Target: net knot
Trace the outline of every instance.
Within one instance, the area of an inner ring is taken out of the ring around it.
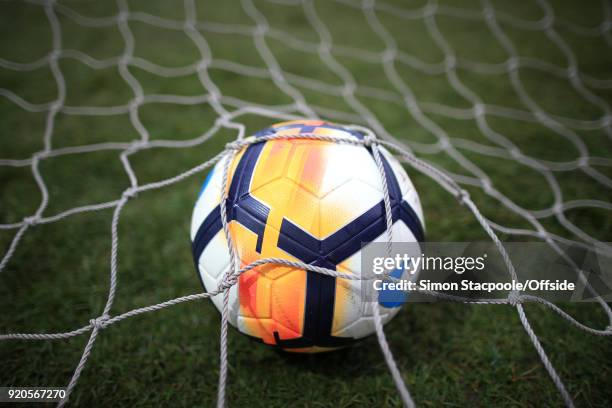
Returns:
[[[60,58],[61,56],[61,51],[56,49],[55,49],[50,52],[49,51],[48,58],[51,60],[56,60]]]
[[[33,216],[29,216],[24,218],[23,220],[23,224],[30,226],[36,225],[40,220],[40,217],[35,215]]]
[[[369,10],[374,9],[375,5],[375,0],[366,0],[362,2],[362,9],[365,10]]]
[[[141,105],[142,105],[144,101],[144,97],[141,95],[136,95],[129,103],[129,108],[132,109],[136,109]]]
[[[261,36],[265,35],[268,29],[267,27],[262,25],[258,25],[253,32],[255,36]]]
[[[99,330],[104,328],[108,325],[108,321],[110,317],[108,314],[104,314],[96,318],[90,320],[89,322],[92,327],[97,329]]]
[[[468,191],[464,189],[458,189],[457,192],[457,198],[460,204],[465,205],[470,198],[470,195]]]
[[[138,193],[138,191],[135,187],[131,187],[127,189],[122,193],[122,197],[129,199],[136,197]]]
[[[137,139],[132,141],[129,147],[129,149],[131,152],[135,152],[135,151],[140,149],[147,145],[148,144],[144,141],[140,139]]]
[[[483,12],[482,12],[485,19],[490,19],[488,20],[494,19],[495,15],[495,13],[493,9],[489,6],[487,6],[483,8]]]
[[[445,59],[444,60],[445,65],[447,69],[453,70],[455,69],[457,65],[457,61],[455,56],[451,55],[447,55]]]
[[[482,103],[478,103],[473,106],[473,111],[475,116],[478,117],[483,116],[485,113],[485,107]]]
[[[356,86],[354,84],[350,83],[347,83],[343,86],[342,91],[342,95],[345,96],[349,96],[354,94]]]
[[[221,287],[223,290],[228,289],[235,285],[236,284],[238,280],[238,276],[236,274],[232,273],[224,278],[222,282]]]
[[[514,57],[510,57],[506,62],[507,67],[507,71],[510,72],[516,71],[519,67],[519,62],[518,58],[513,56]]]
[[[520,293],[517,291],[510,291],[507,298],[509,304],[513,306],[515,306],[518,304],[522,303],[522,299]]]
[[[318,47],[318,52],[325,54],[330,52],[331,51],[331,47],[329,43],[325,42],[321,42]]]
[[[521,151],[518,148],[514,147],[513,147],[508,150],[512,158],[519,159],[522,155]]]
[[[382,57],[383,61],[386,62],[392,62],[396,58],[396,54],[397,54],[396,50],[391,49],[387,49],[383,52]]]
[[[379,144],[377,139],[374,135],[370,133],[366,133],[363,139],[363,144],[366,146],[370,146]]]
[[[546,15],[541,21],[541,26],[542,30],[547,30],[552,28],[554,24],[554,17],[551,15]]]
[[[445,150],[450,149],[452,146],[447,137],[445,137],[440,139],[439,139],[437,143],[440,148],[440,149]]]
[[[34,160],[38,160],[46,158],[49,156],[49,152],[47,151],[42,150],[35,153],[32,157]]]
[[[428,3],[422,10],[423,17],[431,17],[435,15],[437,11],[438,7],[437,4],[433,4],[428,2]]]
[[[225,145],[225,149],[229,151],[235,151],[239,150],[244,146],[244,142],[240,141],[236,141],[228,143]]]
[[[56,112],[62,109],[62,104],[60,100],[57,100],[50,105],[50,110]]]
[[[211,62],[207,59],[202,59],[197,63],[196,68],[198,72],[201,71],[205,71],[208,67],[210,63]]]

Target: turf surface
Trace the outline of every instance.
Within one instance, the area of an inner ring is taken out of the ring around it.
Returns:
[[[417,403],[423,406],[537,406],[562,405],[561,400],[511,306],[471,306],[441,303],[408,305],[387,327],[387,335],[403,375]],[[78,406],[212,405],[215,401],[218,370],[219,314],[209,301],[197,301],[127,320],[102,331],[71,401]],[[59,222],[29,228],[0,279],[0,332],[58,332],[80,327],[102,312],[108,289],[111,210],[72,216]],[[396,406],[401,403],[373,337],[349,349],[325,355],[300,356],[283,354],[231,331],[228,400],[233,406]],[[119,283],[113,314],[202,290],[192,264],[188,233],[191,210],[205,173],[161,190],[143,193],[125,206],[119,229]],[[609,339],[584,334],[542,307],[529,304],[525,311],[578,406],[612,406],[612,353]],[[73,207],[116,199],[130,183],[115,150],[44,159],[39,166],[51,195],[45,215],[52,215]],[[0,342],[0,386],[65,386],[77,363],[87,339],[86,335],[64,341]],[[51,30],[43,8],[33,3],[1,2],[0,7],[0,58],[21,62],[37,60],[52,50]],[[487,237],[467,210],[425,177],[409,170],[421,195],[430,241],[483,240]],[[532,210],[548,208],[554,201],[553,192],[541,174],[513,161],[457,149],[481,168],[499,190],[518,204]],[[61,58],[59,66],[67,82],[67,106],[109,106],[127,104],[134,95],[115,67],[95,71],[77,60]],[[165,179],[192,167],[217,154],[236,133],[225,129],[200,146],[183,149],[150,149],[130,157],[140,184]],[[112,141],[127,142],[139,138],[126,113],[111,117],[58,114],[51,144],[56,148]],[[208,130],[216,116],[208,103],[186,106],[148,103],[138,113],[153,139],[191,139]],[[575,92],[569,82],[535,69],[520,69],[521,78],[529,94],[550,113],[585,120],[598,119],[602,112]],[[25,158],[42,149],[46,113],[28,113],[6,98],[0,98],[0,158]],[[198,50],[184,33],[133,21],[129,25],[135,40],[134,55],[164,66],[184,66],[198,61]],[[571,160],[580,156],[574,145],[540,125],[486,115],[489,125],[534,158],[555,161]],[[502,62],[508,57],[483,22],[438,15],[437,24],[460,58],[489,63]],[[359,11],[339,3],[317,0],[316,9],[337,44],[374,52],[385,48]],[[1,167],[0,223],[16,222],[35,212],[41,197],[29,167]],[[99,59],[122,55],[124,44],[118,27],[88,28],[59,13],[64,48],[79,50]],[[258,79],[211,68],[209,75],[224,95],[269,105],[292,102],[268,79]],[[397,40],[399,49],[426,62],[440,62],[444,57],[421,20],[407,21],[381,12],[379,18]],[[426,75],[398,62],[398,70],[419,101],[469,109],[471,103],[452,89],[444,74]],[[0,85],[32,103],[53,102],[58,92],[48,65],[28,73],[0,68]],[[360,95],[360,99],[397,138],[424,143],[437,141],[400,105]],[[271,37],[267,42],[284,71],[340,86],[343,82],[313,54],[294,49]],[[601,37],[585,38],[560,27],[554,27],[577,55],[581,71],[604,80],[610,73],[612,54]],[[458,69],[458,78],[486,103],[527,110],[513,90],[506,74],[484,75]],[[204,32],[214,57],[267,69],[250,36]],[[272,27],[316,44],[319,38],[299,7],[263,1],[256,4]],[[566,66],[562,52],[543,34],[502,25],[522,56],[536,57],[555,65]],[[130,66],[146,94],[201,95],[206,92],[196,75],[167,79]],[[556,173],[564,201],[587,198],[609,200],[608,190],[579,170]],[[596,239],[612,241],[612,216],[603,209],[568,209],[566,217]],[[198,2],[199,21],[255,25],[238,2]],[[396,93],[379,64],[364,62],[339,54],[335,57],[353,74],[360,86],[373,86]],[[438,114],[425,114],[453,137],[492,146],[473,119],[454,119]],[[602,19],[599,3],[553,2],[556,16],[587,26],[595,26]],[[529,227],[526,222],[477,188],[467,187],[478,205],[495,222],[514,227]],[[164,1],[129,1],[129,9],[178,20],[184,19],[183,5]],[[612,158],[612,143],[602,130],[578,130],[591,155]],[[114,2],[61,1],[85,16],[104,17],[118,13]],[[495,7],[517,17],[536,20],[543,15],[534,2],[496,2]],[[298,87],[310,104],[350,112],[342,98]],[[606,325],[603,313],[593,305],[567,305],[567,310],[587,325]],[[458,174],[469,174],[444,152],[419,156]],[[266,126],[271,120],[253,115],[239,118],[251,132]],[[541,220],[551,233],[572,237],[552,216]],[[15,231],[0,231],[0,248],[6,249]],[[480,3],[460,1],[454,5],[480,11]],[[612,102],[609,90],[592,89],[606,101]],[[503,235],[507,241],[528,238]],[[596,168],[611,177],[609,167]],[[403,7],[418,8],[417,1]]]

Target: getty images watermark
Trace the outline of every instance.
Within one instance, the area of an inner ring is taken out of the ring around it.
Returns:
[[[387,243],[370,243],[362,249],[361,266],[363,280],[359,281],[362,299],[366,301],[376,301],[389,305],[396,305],[406,302],[429,302],[457,297],[472,299],[504,299],[512,292],[534,295],[552,302],[577,301],[594,301],[600,297],[605,301],[612,301],[612,252],[604,246],[598,247],[558,245],[559,252],[545,243],[525,242],[503,243],[507,253],[515,268],[516,276],[512,277],[499,250],[492,242],[427,242],[423,243],[393,243],[389,252]]]

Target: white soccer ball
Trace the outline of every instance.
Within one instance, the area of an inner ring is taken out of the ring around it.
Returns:
[[[216,290],[230,266],[230,256],[221,221],[220,204],[223,188],[227,190],[227,218],[233,242],[242,267],[260,258],[275,257],[298,261],[361,276],[360,256],[363,244],[387,240],[381,176],[369,147],[299,138],[303,133],[344,138],[363,138],[363,133],[325,122],[308,120],[279,123],[254,135],[255,138],[272,134],[296,136],[296,138],[255,142],[236,154],[230,168],[228,186],[222,186],[224,161],[219,162],[207,177],[193,212],[191,231],[194,258],[201,281],[208,291]],[[399,306],[387,307],[379,303],[361,301],[361,281],[337,278],[289,267],[267,264],[244,273],[229,291],[230,323],[242,333],[288,351],[308,352],[329,350],[344,346],[375,331],[371,308],[378,307],[384,324],[399,311]],[[406,172],[393,156],[381,148],[393,212],[393,240],[399,242],[423,241],[423,215],[418,195]],[[211,298],[216,307],[221,310],[223,294]]]

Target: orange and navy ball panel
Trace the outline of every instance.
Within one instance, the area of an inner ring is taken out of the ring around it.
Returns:
[[[289,121],[277,123],[268,128],[262,130],[255,133],[254,136],[259,137],[273,135],[302,135],[311,134],[323,136],[350,137],[351,136],[362,140],[365,136],[364,133],[357,130],[350,129],[324,121],[318,120],[295,120],[293,121]]]
[[[386,224],[383,201],[379,191],[380,177],[369,150],[362,146],[343,145],[330,142],[296,138],[270,141],[249,145],[238,154],[231,165],[229,186],[225,186],[228,195],[227,214],[231,235],[243,266],[261,258],[278,257],[335,269],[361,250],[362,243],[374,241],[385,232]],[[273,265],[264,265],[240,275],[237,292],[238,311],[235,324],[244,333],[291,351],[315,351],[337,348],[350,343],[354,338],[334,335],[334,329],[342,319],[344,300],[338,298],[342,292],[335,278],[292,268]],[[404,200],[402,188],[387,159],[382,156],[391,200],[393,220],[402,222],[415,240],[423,240],[422,215]],[[254,137],[275,134],[295,135],[306,134],[362,138],[364,134],[322,121],[293,121],[277,124],[258,133]],[[222,231],[220,209],[218,203],[195,228],[193,236],[193,255],[198,268],[204,250]]]

